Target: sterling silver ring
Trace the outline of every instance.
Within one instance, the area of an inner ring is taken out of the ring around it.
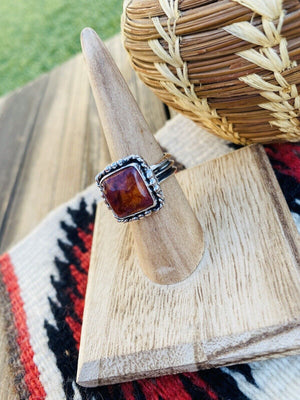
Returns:
[[[108,208],[112,210],[114,216],[120,222],[127,222],[135,220],[139,220],[157,211],[163,206],[165,201],[163,193],[159,184],[173,174],[177,170],[174,165],[174,161],[169,153],[164,153],[162,159],[155,165],[149,166],[145,160],[139,155],[131,155],[121,159],[109,165],[102,171],[96,175],[95,179],[98,187],[100,188],[101,194]]]

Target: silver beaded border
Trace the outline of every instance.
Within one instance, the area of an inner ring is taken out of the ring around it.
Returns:
[[[147,163],[141,156],[137,155],[130,155],[110,164],[102,171],[97,174],[95,178],[97,185],[101,191],[101,195],[103,198],[108,208],[112,211],[114,216],[118,222],[126,222],[139,220],[152,214],[153,213],[158,211],[164,204],[164,197],[158,180],[151,168]],[[113,174],[116,172],[129,166],[133,166],[137,169],[141,176],[150,194],[154,201],[154,204],[150,207],[142,211],[133,214],[123,218],[118,217],[111,208],[105,197],[103,191],[103,187],[101,181],[108,176]]]

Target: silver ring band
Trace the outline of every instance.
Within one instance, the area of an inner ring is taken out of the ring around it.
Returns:
[[[131,155],[109,165],[95,177],[97,184],[101,191],[102,196],[109,209],[111,209],[116,219],[120,222],[126,222],[143,218],[159,210],[164,204],[165,200],[160,185],[160,183],[176,172],[176,168],[170,154],[165,153],[160,161],[156,164],[149,166],[143,158],[137,155]]]
[[[150,168],[151,168],[153,172],[156,176],[159,182],[163,181],[176,172],[176,168],[174,165],[174,160],[172,159],[170,154],[166,153],[165,153],[163,157],[159,163],[151,166]]]

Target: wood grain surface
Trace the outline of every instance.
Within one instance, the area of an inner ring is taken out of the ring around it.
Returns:
[[[133,249],[133,239],[129,226],[114,223],[103,202],[98,205],[86,297],[81,340],[77,382],[84,386],[94,386],[205,368],[264,358],[268,356],[299,352],[300,294],[299,263],[300,243],[296,227],[263,148],[259,146],[250,146],[179,173],[177,177],[199,220],[204,229],[205,241],[204,255],[196,271],[187,279],[174,285],[156,285],[142,273],[136,253]]]
[[[30,232],[53,208],[68,200],[93,181],[96,173],[110,161],[90,87],[82,57],[78,55],[67,62],[22,88],[0,99],[0,251],[4,252]],[[127,56],[121,44],[120,35],[105,42],[139,105],[152,132],[156,132],[165,122],[168,114],[163,104],[140,82],[130,66]],[[5,321],[0,320],[0,398],[4,400],[16,399],[17,397],[13,390],[13,379],[8,366],[7,342],[5,332]]]

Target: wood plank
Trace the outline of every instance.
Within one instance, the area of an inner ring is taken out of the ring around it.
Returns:
[[[3,227],[10,203],[14,195],[15,187],[26,152],[29,143],[31,139],[32,134],[39,108],[48,80],[47,75],[42,77],[23,88],[1,99],[0,106],[0,162],[1,166],[0,183],[0,243],[3,235]]]
[[[52,71],[49,75],[47,88],[43,97],[33,129],[32,138],[28,146],[24,160],[16,183],[14,196],[11,200],[2,242],[2,248],[6,248],[23,237],[53,208],[70,197],[76,192],[80,190],[82,148],[84,143],[89,91],[89,87],[82,61],[78,55],[76,58]]]
[[[29,97],[31,93],[27,93],[28,88],[19,94],[12,95],[17,99],[7,103],[4,113],[10,128],[12,148],[7,148],[6,159],[13,160],[16,147],[14,139],[14,131],[22,132],[21,128],[24,124],[30,126],[31,141],[24,138],[23,152],[20,157],[14,160],[14,181],[9,175],[3,185],[10,181],[11,189],[11,194],[3,204],[3,213],[6,217],[2,229],[1,252],[6,249],[29,233],[48,212],[58,205],[67,200],[94,181],[94,176],[100,169],[101,152],[100,147],[104,145],[100,125],[92,97],[82,56],[78,55],[66,63],[52,71],[47,78],[47,89],[42,91],[33,90],[33,101]],[[132,71],[125,53],[121,45],[120,36],[118,35],[108,41],[109,47],[134,91],[138,101],[143,100],[142,108],[153,111],[148,114],[148,122],[155,130],[161,127],[166,121],[163,104],[142,84],[138,84],[136,75]],[[16,120],[16,106],[21,107],[24,101],[31,104],[33,117],[25,112]],[[39,108],[37,109],[37,98],[39,98]]]
[[[21,239],[35,227],[47,213],[62,202],[66,201],[80,190],[94,181],[95,174],[110,161],[105,141],[102,134],[93,98],[89,86],[85,69],[80,54],[66,63],[24,87],[0,99],[0,167],[2,172],[0,176],[0,252],[4,251]],[[121,43],[120,34],[108,41],[108,46],[124,75],[130,80],[129,84],[144,111],[151,109],[146,118],[153,133],[165,123],[166,118],[163,105],[138,79],[132,71]],[[13,379],[8,366],[7,342],[4,326],[3,315],[0,315],[0,399],[15,399]]]
[[[9,311],[5,306],[1,307],[0,318],[0,400],[14,400],[18,398],[14,384],[14,378],[12,372],[10,368],[10,364],[11,358],[8,352],[9,340],[8,335],[10,334],[9,329],[11,322],[9,315],[10,309]],[[0,293],[1,299],[4,305],[7,295],[4,289],[2,279],[0,279]]]
[[[299,353],[300,295],[300,281],[299,270],[300,250],[299,235],[266,154],[261,146],[250,146],[179,173],[178,179],[204,229],[206,247],[204,255],[196,271],[184,281],[174,285],[166,286],[153,284],[142,272],[137,255],[133,248],[133,239],[129,225],[114,224],[113,218],[103,203],[99,203],[97,212],[81,339],[77,382],[84,386],[92,386],[115,383],[145,377],[150,377],[264,358],[275,354]]]

